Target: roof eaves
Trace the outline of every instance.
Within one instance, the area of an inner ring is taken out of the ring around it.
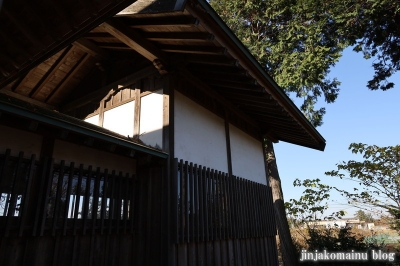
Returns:
[[[305,116],[301,112],[297,107],[292,101],[266,72],[255,58],[219,16],[211,6],[204,0],[196,0],[201,6],[212,18],[227,35],[231,40],[241,51],[251,63],[255,66],[258,71],[272,86],[274,90],[269,92],[274,96],[280,98],[283,102],[284,108],[287,109],[288,113],[292,115],[294,119],[299,121],[301,126],[318,142],[318,145],[312,146],[302,144],[298,144],[319,150],[324,151],[326,141]]]

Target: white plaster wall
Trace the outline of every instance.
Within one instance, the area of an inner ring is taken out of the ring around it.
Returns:
[[[120,171],[131,174],[135,173],[136,165],[136,161],[133,159],[98,150],[88,147],[82,146],[75,144],[59,140],[55,140],[53,156],[58,164],[62,159],[68,164],[71,162],[75,162],[75,167],[79,167],[80,164],[84,164],[84,168],[87,169],[89,165],[92,165],[95,170],[98,166],[103,170],[108,169],[110,174],[112,170]]]
[[[261,141],[258,141],[244,132],[232,125],[229,125],[230,135],[231,152],[232,166],[232,171],[233,175],[247,179],[262,184],[267,185],[267,182],[265,170],[264,158]]]
[[[84,121],[85,121],[92,124],[97,125],[99,124],[99,115],[94,115],[96,116],[93,116],[89,118],[84,119]]]
[[[24,151],[24,157],[29,158],[33,154],[35,154],[37,159],[39,158],[41,150],[42,136],[33,133],[12,128],[6,126],[0,125],[0,153],[3,154],[5,153],[6,149],[11,149],[11,156],[18,156],[20,151]]]
[[[135,100],[106,111],[104,113],[103,127],[110,130],[125,136],[133,136],[134,120],[134,114]]]
[[[145,144],[153,147],[162,148],[163,146],[162,139],[163,117],[163,91],[159,90],[143,97],[141,99],[140,124],[140,138]]]
[[[220,118],[181,94],[175,91],[175,112],[174,116],[175,122],[175,157],[181,159],[214,169],[219,171],[228,172],[227,159],[226,140],[224,120]]]

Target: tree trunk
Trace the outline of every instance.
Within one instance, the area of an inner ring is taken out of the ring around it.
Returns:
[[[290,233],[289,225],[287,219],[285,209],[280,177],[278,172],[275,155],[272,142],[270,140],[266,140],[265,144],[265,148],[267,162],[268,176],[270,184],[272,191],[275,213],[275,215],[278,232],[280,247],[282,259],[285,266],[289,266],[298,265],[298,259],[297,255]]]

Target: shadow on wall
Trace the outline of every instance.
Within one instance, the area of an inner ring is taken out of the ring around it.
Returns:
[[[139,135],[139,138],[144,144],[160,150],[162,150],[163,145],[162,144],[162,129],[157,129],[159,130],[156,130],[148,132],[144,132]]]

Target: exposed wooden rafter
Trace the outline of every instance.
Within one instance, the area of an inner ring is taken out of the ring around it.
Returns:
[[[109,20],[101,25],[109,33],[146,58],[151,61],[161,74],[167,73],[166,67],[168,62],[168,56],[164,52],[160,50],[151,43],[145,39],[138,33],[135,30],[131,29],[118,21],[118,20],[114,18]]]
[[[215,38],[214,37],[213,35],[205,32],[143,32],[143,37],[149,40],[156,41],[167,41],[171,40],[178,41],[186,41],[190,40],[201,41],[211,41]]]
[[[226,54],[227,51],[225,47],[208,46],[178,45],[159,45],[160,49],[165,52],[179,53],[196,54],[212,54],[210,55],[217,54],[222,54],[220,55]]]
[[[79,39],[72,44],[77,47],[81,50],[85,52],[90,55],[99,60],[105,60],[109,59],[109,53],[105,50],[99,47],[94,43],[84,38],[81,38]]]
[[[199,20],[196,18],[189,16],[175,16],[171,17],[154,17],[140,18],[134,19],[127,21],[129,27],[134,28],[145,28],[150,26],[157,27],[163,27],[167,28],[175,26],[182,27],[191,27],[196,26],[199,24]]]
[[[86,33],[83,37],[87,39],[99,39],[97,38],[106,39],[115,40],[115,37],[107,32],[88,32],[90,33]]]
[[[262,92],[263,91],[261,86],[255,85],[254,84],[242,83],[234,81],[225,81],[210,79],[203,78],[202,80],[206,83],[213,86],[223,87],[230,88],[235,88],[239,90],[252,91],[258,92]]]
[[[40,91],[42,87],[46,85],[47,81],[52,78],[55,73],[59,68],[67,60],[69,55],[73,53],[73,46],[68,46],[63,52],[56,61],[45,74],[36,85],[30,92],[29,95],[31,98],[35,98],[35,97]]]
[[[209,96],[224,104],[228,111],[233,113],[244,119],[246,121],[257,128],[259,128],[259,124],[254,120],[246,114],[240,110],[239,110],[230,102],[225,99],[219,94],[213,90],[205,83],[203,81],[196,77],[190,72],[183,68],[179,67],[178,68],[179,72],[186,78],[186,80],[195,86],[199,89],[200,89]]]
[[[77,72],[86,62],[90,57],[90,54],[87,54],[81,58],[73,67],[70,72],[66,75],[58,85],[56,88],[54,88],[52,92],[46,97],[45,101],[46,103],[49,102],[60,93],[63,89],[68,83],[69,80],[74,77],[74,76]]]

